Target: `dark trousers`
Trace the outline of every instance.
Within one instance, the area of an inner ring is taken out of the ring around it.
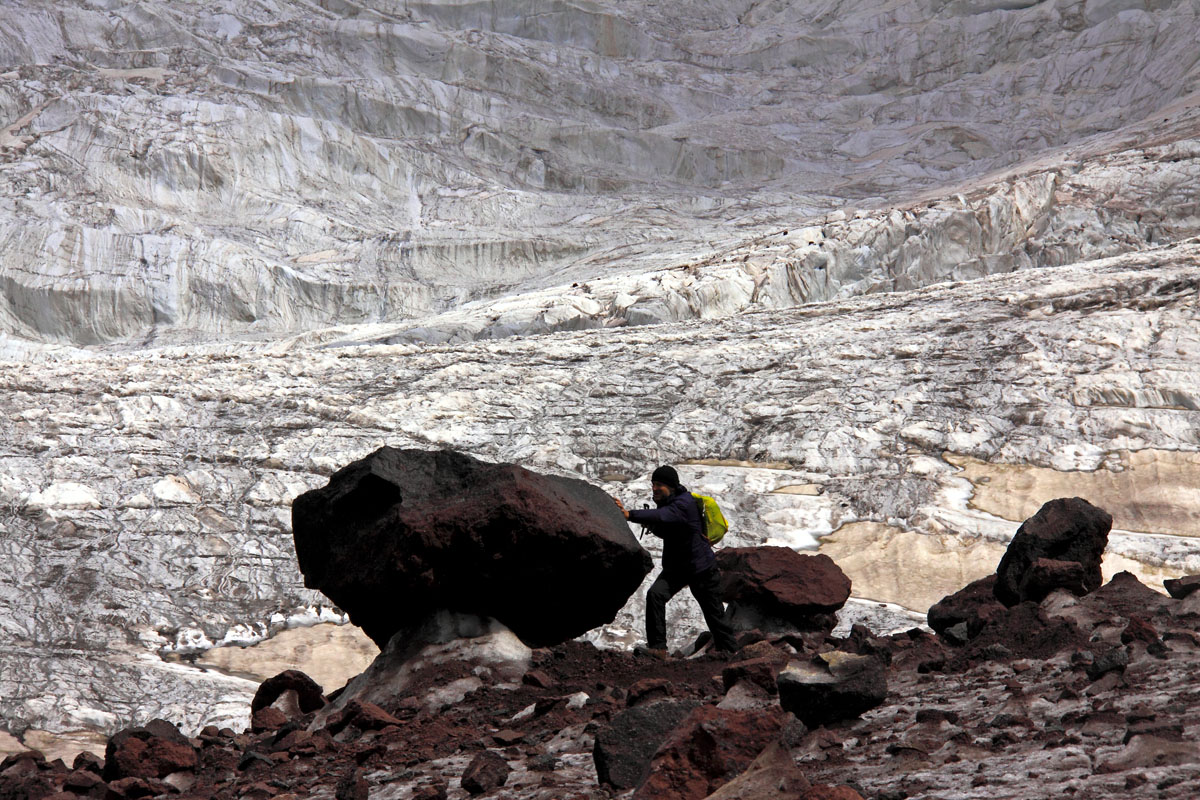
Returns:
[[[646,595],[646,625],[648,646],[653,649],[666,649],[666,602],[686,586],[699,603],[707,625],[714,638],[714,646],[721,650],[732,651],[737,649],[733,631],[726,621],[724,607],[719,594],[719,570],[714,567],[702,573],[689,577],[669,576],[664,570],[655,581]]]

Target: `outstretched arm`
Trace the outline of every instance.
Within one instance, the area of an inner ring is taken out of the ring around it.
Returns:
[[[672,524],[687,522],[687,517],[677,504],[673,503],[662,507],[650,509],[637,509],[625,512],[629,521],[644,525],[656,525],[665,523]]]

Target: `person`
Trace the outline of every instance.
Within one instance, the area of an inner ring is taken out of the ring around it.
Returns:
[[[665,659],[667,651],[665,606],[669,599],[687,586],[699,604],[713,639],[714,650],[731,652],[737,649],[732,629],[725,618],[725,610],[719,595],[719,573],[714,552],[704,533],[700,509],[696,500],[680,482],[677,471],[671,466],[663,465],[654,470],[651,480],[652,494],[657,508],[627,510],[618,498],[613,498],[627,520],[644,526],[653,534],[663,540],[662,569],[646,595],[646,618],[647,650],[656,657]]]

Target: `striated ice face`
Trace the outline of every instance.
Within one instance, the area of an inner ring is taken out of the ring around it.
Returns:
[[[885,632],[918,625],[929,600],[987,572],[1022,518],[1051,496],[1085,495],[1115,515],[1105,574],[1128,568],[1149,584],[1200,569],[1198,479],[1200,186],[1200,12],[1194,2],[824,2],[366,3],[330,9],[281,1],[139,3],[11,0],[0,11],[0,625],[0,719],[11,734],[109,730],[162,715],[185,726],[244,725],[258,674],[242,659],[204,662],[204,653],[281,640],[280,631],[345,618],[301,582],[291,545],[290,500],[380,445],[444,447],[592,480],[630,503],[648,502],[650,469],[674,462],[691,488],[717,496],[734,526],[727,543],[828,550],[853,579],[855,596],[841,617]],[[602,646],[629,646],[643,638],[642,590],[612,623],[589,635]],[[674,644],[688,642],[703,625],[686,592],[667,607]],[[519,663],[520,647],[500,636],[492,645]]]
[[[735,2],[378,3],[318,11],[305,2],[178,2],[148,5],[16,0],[5,4],[0,39],[0,167],[1,332],[33,341],[88,345],[263,339],[349,324],[385,326],[342,336],[436,342],[704,318],[1062,263],[1138,249],[1196,233],[1194,124],[1199,11],[1193,2],[1119,3],[910,2],[883,6],[869,0],[781,5]]]

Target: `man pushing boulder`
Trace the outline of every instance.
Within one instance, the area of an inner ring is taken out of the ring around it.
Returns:
[[[662,570],[646,595],[646,652],[665,659],[667,651],[665,603],[687,586],[699,604],[713,639],[714,649],[727,652],[737,649],[732,629],[726,621],[724,606],[720,598],[719,574],[714,553],[705,534],[701,508],[696,498],[680,482],[677,471],[672,466],[660,466],[652,473],[651,486],[656,508],[627,510],[619,499],[613,498],[627,520],[641,525],[663,541]]]

